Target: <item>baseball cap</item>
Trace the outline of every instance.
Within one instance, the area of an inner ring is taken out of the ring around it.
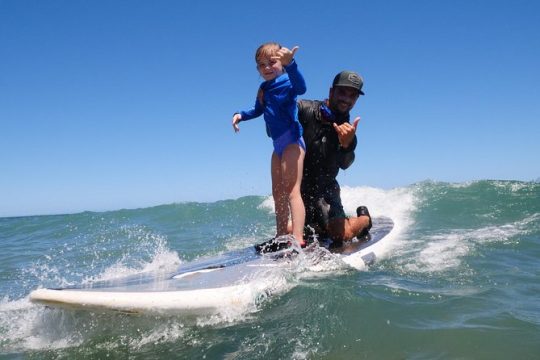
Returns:
[[[365,95],[362,89],[363,85],[363,81],[362,77],[355,72],[351,71],[343,71],[338,74],[334,78],[332,86],[339,86],[350,87],[358,90],[361,95]]]

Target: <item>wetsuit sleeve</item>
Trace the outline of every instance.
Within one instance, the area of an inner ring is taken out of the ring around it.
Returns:
[[[337,161],[340,168],[344,170],[348,168],[353,163],[355,159],[355,155],[354,151],[357,145],[357,140],[356,136],[355,136],[352,143],[351,143],[349,147],[345,149],[341,148],[338,150],[337,157]]]
[[[258,97],[255,101],[255,106],[250,109],[246,111],[241,111],[237,112],[242,116],[242,121],[253,119],[258,117],[263,114],[264,109],[262,105],[260,103]]]
[[[304,78],[298,69],[297,62],[293,59],[289,65],[285,66],[286,71],[289,77],[295,95],[301,95],[305,93],[307,88],[306,87],[305,79]]]

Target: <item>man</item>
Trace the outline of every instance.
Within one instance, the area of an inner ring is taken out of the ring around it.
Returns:
[[[351,125],[350,121],[350,112],[360,95],[364,95],[362,90],[363,80],[357,73],[350,71],[343,71],[336,75],[329,93],[329,98],[323,101],[299,100],[298,105],[298,116],[304,130],[303,136],[306,146],[306,152],[301,190],[301,194],[306,208],[306,218],[305,223],[313,228],[317,234],[330,238],[338,242],[350,240],[356,236],[367,234],[371,226],[371,218],[365,205],[357,208],[357,217],[346,217],[340,197],[340,187],[336,179],[340,168],[345,170],[353,163],[355,156],[354,151],[357,144],[356,131],[360,118],[356,117]]]

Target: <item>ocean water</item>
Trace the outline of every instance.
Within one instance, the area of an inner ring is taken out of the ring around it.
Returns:
[[[479,181],[457,184],[426,182],[389,190],[365,187],[345,187],[342,193],[346,212],[353,214],[357,205],[366,204],[374,216],[390,216],[396,223],[383,257],[372,266],[353,270],[336,260],[317,267],[299,266],[272,276],[282,291],[273,296],[238,307],[225,307],[215,314],[191,318],[179,316],[140,316],[71,311],[48,308],[30,303],[27,294],[39,287],[62,286],[155,270],[172,270],[184,262],[249,246],[271,237],[274,227],[272,200],[265,197],[249,197],[212,203],[181,203],[142,209],[66,215],[0,218],[0,358],[57,359],[452,359],[540,359],[540,184],[535,182]]]

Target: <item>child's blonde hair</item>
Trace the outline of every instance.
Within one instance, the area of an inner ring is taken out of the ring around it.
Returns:
[[[265,58],[269,58],[275,55],[280,48],[281,50],[281,46],[279,43],[273,42],[269,42],[262,44],[257,50],[255,56],[255,60],[257,63],[260,59]]]

